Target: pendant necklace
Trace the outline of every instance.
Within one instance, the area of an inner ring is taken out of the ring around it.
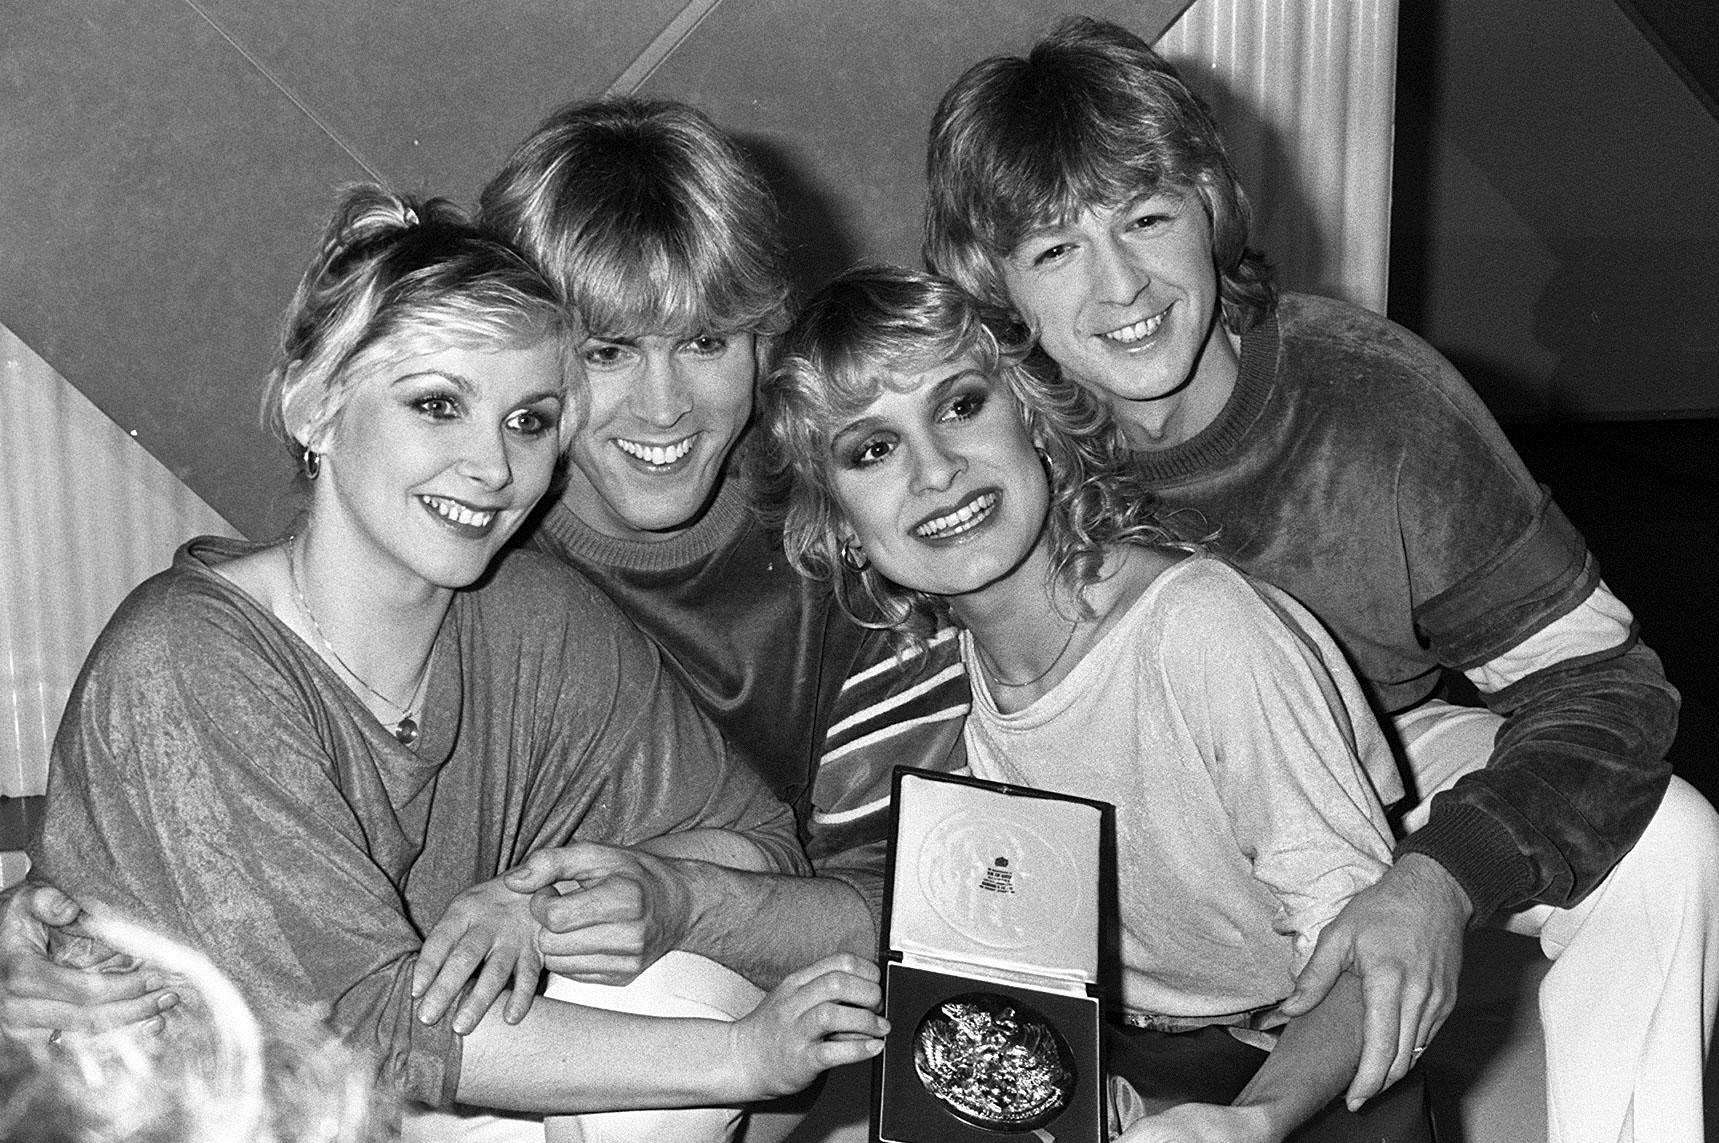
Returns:
[[[1029,679],[1021,681],[1012,681],[1002,678],[995,665],[995,661],[990,654],[981,649],[992,683],[997,686],[1014,689],[1029,687],[1041,681],[1054,671],[1070,647],[1080,624],[1078,617],[1071,625],[1064,641],[1056,655],[1045,669]]]
[[[419,727],[415,712],[423,697],[433,654],[427,656],[413,688],[410,705],[403,705],[383,694],[370,685],[340,657],[322,629],[301,588],[296,565],[296,536],[287,539],[289,567],[289,577],[295,601],[300,610],[309,622],[321,647],[339,668],[369,694],[385,705],[401,712],[403,716],[388,729],[402,745],[410,745],[418,737]]]

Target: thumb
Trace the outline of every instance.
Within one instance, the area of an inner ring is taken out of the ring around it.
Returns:
[[[530,894],[561,881],[577,880],[583,876],[588,876],[594,867],[579,846],[575,845],[542,849],[531,853],[525,861],[504,875],[504,881],[508,888],[521,893]]]
[[[1322,1002],[1336,982],[1342,970],[1342,961],[1334,946],[1322,939],[1316,946],[1314,953],[1297,977],[1295,990],[1277,1007],[1282,1015],[1292,1018],[1302,1016]]]

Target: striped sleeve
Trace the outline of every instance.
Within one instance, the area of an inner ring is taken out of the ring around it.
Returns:
[[[848,881],[865,898],[876,920],[881,914],[891,786],[895,767],[903,765],[954,773],[967,773],[962,731],[971,698],[954,628],[939,631],[924,648],[897,653],[883,632],[873,633],[856,657],[856,667],[842,687],[830,719],[813,786],[807,850],[816,872]]]

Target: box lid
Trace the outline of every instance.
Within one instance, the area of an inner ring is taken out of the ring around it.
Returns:
[[[889,948],[897,952],[1062,980],[1097,982],[1100,858],[1106,804],[1047,791],[903,768],[896,775],[888,931]]]

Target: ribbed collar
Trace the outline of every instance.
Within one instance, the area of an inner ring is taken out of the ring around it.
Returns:
[[[1263,321],[1242,336],[1237,382],[1226,404],[1212,423],[1188,440],[1164,450],[1137,450],[1133,455],[1142,473],[1151,480],[1165,482],[1199,474],[1223,460],[1245,442],[1267,404],[1278,369],[1280,338],[1277,309],[1273,309]]]
[[[550,505],[538,526],[545,536],[575,559],[610,568],[649,573],[681,568],[726,548],[748,522],[751,510],[739,481],[727,477],[705,514],[691,528],[662,541],[642,541],[611,537],[590,528],[560,501]]]

